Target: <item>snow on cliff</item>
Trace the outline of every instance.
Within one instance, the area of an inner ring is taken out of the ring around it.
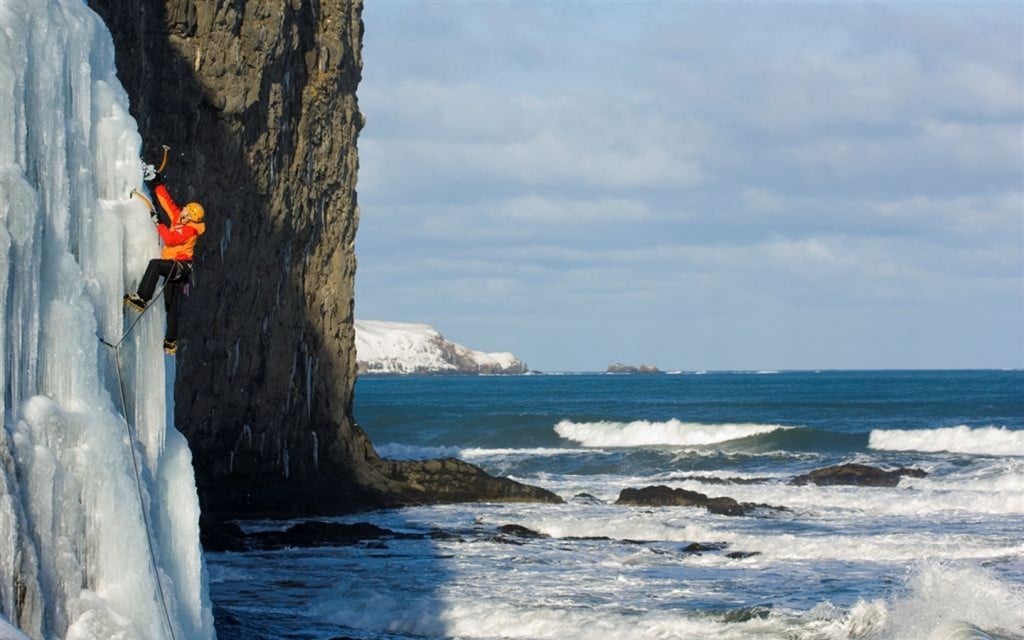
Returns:
[[[355,324],[356,334],[357,368],[360,373],[379,373],[402,374],[425,373],[524,373],[528,367],[513,354],[506,352],[486,353],[469,349],[459,344],[447,340],[430,325],[380,321],[357,320]]]
[[[128,98],[116,77],[112,37],[100,19],[80,0],[23,0],[0,2],[0,415],[0,637],[15,637],[11,623],[32,638],[79,640],[205,640],[215,636],[198,528],[199,507],[187,441],[171,424],[173,364],[162,352],[163,303],[146,313],[119,349],[119,360],[98,338],[117,343],[135,316],[122,310],[122,294],[136,284],[150,258],[158,255],[158,241],[145,206],[127,196],[133,187],[141,187],[140,136],[128,110]]]

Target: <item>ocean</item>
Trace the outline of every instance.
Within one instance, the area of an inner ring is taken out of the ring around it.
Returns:
[[[493,473],[553,490],[567,501],[563,505],[485,504],[429,506],[355,514],[335,522],[368,522],[413,536],[344,547],[206,555],[219,638],[394,639],[420,638],[605,640],[735,638],[937,640],[975,638],[1024,638],[1024,371],[768,371],[627,375],[586,374],[503,376],[365,377],[357,381],[355,415],[383,456],[395,458],[460,457]],[[633,507],[614,504],[621,489],[661,485],[778,507],[743,516],[717,515],[696,507]],[[917,467],[928,476],[902,478],[896,487],[790,485],[793,476],[848,461],[884,468]],[[248,530],[286,527],[288,522],[242,522]],[[528,538],[503,526],[518,525],[538,534]]]

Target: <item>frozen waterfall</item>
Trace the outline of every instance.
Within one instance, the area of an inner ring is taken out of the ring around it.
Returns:
[[[119,340],[133,315],[122,310],[122,294],[136,284],[149,258],[157,255],[157,237],[143,203],[127,198],[131,188],[141,186],[140,139],[125,92],[116,78],[112,38],[103,23],[81,0],[0,0],[0,382],[4,427],[0,434],[0,637],[12,634],[8,621],[32,638],[178,640],[215,637],[198,531],[198,504],[187,442],[172,425],[171,387],[174,363],[162,353],[163,310],[160,303],[147,313],[119,350],[127,409],[122,404],[113,352],[97,339]],[[141,492],[136,483],[133,454],[140,470]]]

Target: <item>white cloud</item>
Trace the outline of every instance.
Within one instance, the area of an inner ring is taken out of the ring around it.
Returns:
[[[987,171],[1010,171],[1016,173],[1018,178],[1024,179],[1024,122],[1004,123],[985,123],[979,124],[933,119],[929,119],[920,123],[921,143],[923,153],[939,155],[949,158],[953,165],[965,169]],[[1022,106],[1024,106],[1024,87],[1022,87]]]
[[[1000,4],[786,5],[651,4],[644,11],[608,4],[514,3],[372,5],[366,6],[366,68],[359,98],[369,120],[360,140],[360,283],[360,303],[404,313],[394,318],[490,318],[514,328],[513,317],[556,326],[602,327],[615,319],[641,343],[647,334],[670,333],[683,317],[737,361],[796,326],[820,351],[821,362],[879,349],[876,366],[905,366],[885,353],[914,354],[895,342],[921,333],[962,339],[961,354],[980,353],[970,366],[991,364],[1006,344],[1019,344],[1024,312],[1024,63],[1019,53],[1024,8]],[[916,362],[937,362],[948,346],[922,341]],[[975,337],[962,324],[974,313],[984,317],[991,335]],[[580,352],[587,348],[568,344],[553,351]],[[578,340],[593,344],[595,332],[582,332]]]
[[[962,109],[974,111],[993,117],[1019,117],[1021,113],[1021,81],[1018,67],[1016,76],[1011,68],[998,68],[979,60],[970,60],[956,63],[947,78],[952,91],[947,92],[959,100]]]
[[[648,112],[626,99],[566,91],[549,96],[507,95],[498,87],[465,86],[441,87],[423,83],[407,83],[394,88],[372,90],[361,106],[370,114],[360,143],[365,157],[362,184],[363,189],[387,188],[383,174],[393,175],[392,182],[426,173],[450,183],[485,179],[539,186],[586,186],[594,188],[683,187],[700,183],[705,176],[694,154],[695,140],[702,135],[696,124],[667,123],[661,114]],[[380,134],[374,124],[374,109],[380,109]]]
[[[403,236],[427,237],[463,243],[474,242],[483,245],[504,245],[561,233],[563,229],[584,229],[590,231],[603,227],[613,228],[640,225],[655,215],[648,203],[640,199],[605,197],[586,199],[531,194],[500,199],[469,202],[465,204],[426,204],[406,206],[379,206],[363,214],[362,225],[373,230],[378,226],[388,226],[401,219],[402,226],[394,229],[392,237]],[[680,220],[690,215],[681,211],[659,211],[658,215]]]
[[[589,186],[599,188],[631,188],[696,185],[704,179],[702,171],[694,161],[673,153],[665,147],[645,144],[640,141],[630,146],[608,147],[600,141],[600,131],[595,130],[585,139],[571,139],[559,131],[547,131],[532,138],[489,149],[482,149],[481,157],[473,158],[480,166],[489,168],[491,173],[530,185],[557,186]]]
[[[743,189],[740,194],[744,206],[749,210],[756,213],[770,213],[772,214],[783,213],[794,208],[797,199],[786,197],[780,194],[767,189],[747,187]]]
[[[967,234],[972,236],[989,235],[1004,240],[1008,231],[1012,236],[1014,231],[1024,239],[1024,192],[1012,191],[990,195],[968,195],[945,198],[930,196],[922,196],[865,203],[865,209],[883,217],[925,225],[934,230],[948,230],[957,234]]]
[[[902,197],[879,199],[861,196],[814,196],[790,195],[767,189],[747,188],[740,193],[740,202],[747,215],[745,219],[749,223],[766,221],[785,228],[802,228],[805,233],[815,229],[846,233],[859,236],[932,238],[943,243],[988,245],[1024,235],[1024,191],[1013,190],[1001,192],[944,196],[932,194],[919,194]]]
[[[580,225],[614,223],[635,222],[647,219],[651,216],[651,208],[645,201],[620,198],[576,199],[528,195],[500,202],[492,206],[483,207],[488,211],[490,221],[496,224],[511,222],[515,223]]]

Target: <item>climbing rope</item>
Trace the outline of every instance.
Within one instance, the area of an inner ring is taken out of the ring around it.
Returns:
[[[138,315],[121,337],[116,344],[111,343],[104,339],[100,338],[101,343],[116,350],[119,348],[132,332],[135,327],[145,314],[153,305],[155,302],[161,298],[169,282],[170,277],[166,277],[161,287],[152,300]]]
[[[166,595],[163,588],[152,539],[152,527],[143,496],[143,490],[139,465],[136,455],[135,446],[136,438],[127,415],[124,386],[119,354],[119,348],[114,347],[113,351],[115,362],[121,402],[125,415],[125,423],[129,444],[140,507],[143,517],[146,530],[147,545],[154,576],[159,594],[165,623],[171,639],[176,640],[176,636],[169,612]]]
[[[114,357],[118,386],[133,467],[138,497],[146,531],[146,537],[150,560],[162,607],[164,621],[171,640],[176,640],[176,636],[169,612],[166,595],[163,588],[152,538],[152,528],[148,512],[143,495],[143,489],[139,464],[136,455],[135,443],[137,439],[128,416],[125,391],[120,358],[120,347],[145,313],[152,305],[152,301],[138,316],[132,323],[118,342],[114,344],[101,338],[100,342],[111,349]],[[154,299],[153,303],[161,297],[167,285],[168,277]]]

